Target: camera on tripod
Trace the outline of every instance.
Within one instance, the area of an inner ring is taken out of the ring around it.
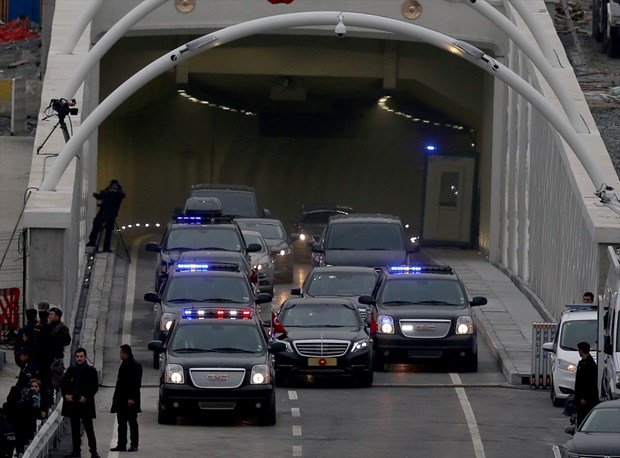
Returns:
[[[52,99],[50,104],[54,110],[58,113],[59,116],[76,115],[78,114],[78,108],[73,108],[76,104],[76,99],[67,100],[62,98],[60,99]]]

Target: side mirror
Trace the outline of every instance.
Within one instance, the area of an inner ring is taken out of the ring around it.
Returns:
[[[290,294],[293,295],[301,296],[301,288],[293,288],[292,290],[291,288]]]
[[[416,253],[420,251],[420,247],[419,243],[416,243],[410,242],[410,245],[407,251],[409,253]]]
[[[248,253],[261,251],[262,248],[260,244],[254,243],[252,243],[247,246],[246,251]]]
[[[256,303],[258,304],[267,303],[272,301],[272,295],[268,293],[259,293],[256,297]]]
[[[145,293],[144,298],[145,301],[155,303],[159,303],[161,302],[161,298],[160,297],[157,293],[153,292],[148,292],[150,293]]]
[[[324,251],[321,246],[318,242],[311,242],[311,245],[310,245],[313,252],[318,253],[323,253]]]
[[[361,304],[368,305],[373,305],[375,301],[371,295],[363,295],[358,298],[358,302]]]
[[[545,342],[542,347],[544,351],[550,352],[554,352],[554,346],[553,342]]]
[[[565,432],[571,435],[574,435],[575,433],[575,426],[573,425],[571,425],[564,428]]]
[[[470,301],[470,306],[480,306],[485,305],[487,304],[487,300],[486,297],[478,296],[474,297],[473,297],[471,303]]]
[[[269,349],[269,353],[279,353],[285,351],[286,351],[287,347],[285,343],[283,342],[274,342],[270,344]]]
[[[270,210],[268,209],[263,209],[263,217],[264,217],[268,218],[272,216],[272,214]]]
[[[164,350],[163,342],[158,340],[155,340],[148,343],[148,349],[154,352],[159,353],[163,352]]]
[[[155,252],[160,252],[161,250],[160,246],[158,243],[154,242],[148,242],[145,247],[146,251]]]

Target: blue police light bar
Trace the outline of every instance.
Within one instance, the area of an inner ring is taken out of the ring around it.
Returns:
[[[197,262],[180,262],[176,264],[175,269],[178,272],[195,272],[218,271],[239,271],[239,265],[235,263],[219,263]]]
[[[437,151],[438,148],[434,145],[429,144],[429,145],[426,146],[425,149],[430,152],[434,152]]]
[[[201,319],[248,319],[253,317],[253,309],[225,308],[183,308],[181,311],[181,318],[186,320]]]
[[[390,266],[389,268],[389,272],[392,273],[410,274],[419,273],[423,270],[421,266]]]
[[[388,272],[394,274],[410,274],[431,273],[452,272],[452,268],[450,266],[440,265],[419,265],[415,266],[405,265],[401,265],[397,266],[388,266]]]
[[[209,221],[211,219],[203,216],[190,216],[180,215],[174,217],[174,221],[177,223],[182,224],[204,224],[204,223]]]

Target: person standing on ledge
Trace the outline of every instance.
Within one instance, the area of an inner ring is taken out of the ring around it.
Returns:
[[[97,193],[93,193],[93,197],[100,201],[98,212],[93,221],[93,225],[86,247],[97,247],[98,237],[101,231],[105,229],[103,248],[103,252],[111,252],[111,239],[120,207],[125,194],[118,180],[113,179],[108,186]]]

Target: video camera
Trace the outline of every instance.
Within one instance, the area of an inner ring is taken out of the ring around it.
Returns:
[[[59,116],[76,115],[78,114],[78,108],[70,108],[76,105],[76,99],[67,100],[62,98],[60,99],[51,99],[50,106],[57,112]]]

